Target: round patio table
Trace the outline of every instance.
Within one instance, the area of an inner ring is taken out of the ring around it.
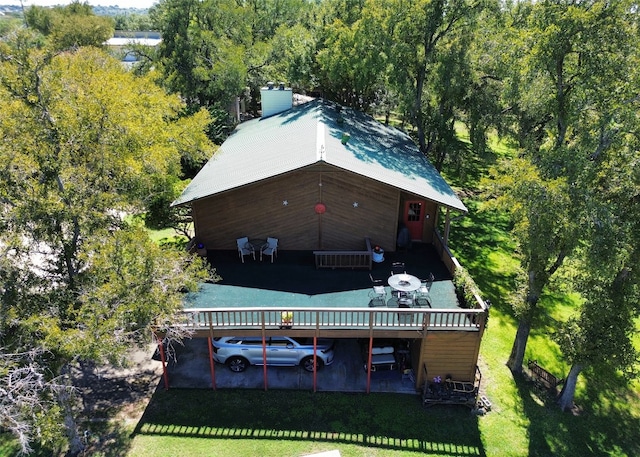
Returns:
[[[247,249],[251,249],[255,251],[260,252],[262,248],[266,245],[267,245],[267,241],[264,239],[249,239],[245,246]]]
[[[407,274],[396,274],[398,275],[393,275],[388,278],[388,283],[390,287],[396,290],[406,292],[411,292],[419,289],[421,285],[420,279],[414,276]]]

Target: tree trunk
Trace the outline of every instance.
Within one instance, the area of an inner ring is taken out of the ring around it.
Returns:
[[[507,362],[507,365],[513,374],[522,374],[524,356],[529,334],[531,329],[531,320],[529,316],[525,316],[520,319],[514,342],[512,348],[510,356]]]
[[[578,376],[584,367],[580,364],[575,364],[571,366],[569,374],[566,379],[564,384],[560,395],[557,402],[561,410],[564,411],[573,407],[575,390]]]
[[[63,380],[62,385],[57,392],[57,398],[58,404],[62,410],[64,419],[65,433],[66,434],[69,448],[67,452],[67,456],[72,457],[78,456],[84,449],[84,445],[81,440],[79,435],[75,418],[73,411],[73,389],[69,374],[70,368],[67,363],[62,370],[62,374]]]

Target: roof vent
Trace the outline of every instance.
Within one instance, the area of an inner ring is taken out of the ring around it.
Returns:
[[[285,90],[285,84],[284,82],[280,82],[279,85],[279,90]]]
[[[267,88],[268,90],[272,90],[274,87],[274,82],[270,81],[268,82],[267,83]]]

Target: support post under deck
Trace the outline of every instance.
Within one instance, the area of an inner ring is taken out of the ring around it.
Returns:
[[[162,340],[154,332],[154,335],[156,338],[158,344],[161,360],[163,372],[163,378],[164,382],[165,390],[169,390],[169,383],[167,370],[166,363],[166,359]]]
[[[212,336],[211,334],[210,337],[207,338],[208,342],[209,358],[210,366],[210,370],[212,385],[212,390],[216,390],[215,368],[215,362],[213,358]]]

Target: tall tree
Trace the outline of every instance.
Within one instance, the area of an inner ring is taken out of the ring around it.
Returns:
[[[514,373],[520,371],[529,334],[537,316],[539,299],[550,278],[555,274],[577,243],[579,227],[574,223],[576,215],[570,196],[569,183],[563,178],[548,179],[543,176],[531,161],[524,158],[503,161],[499,168],[494,169],[485,183],[489,192],[495,197],[490,203],[509,213],[514,224],[512,232],[517,241],[525,276],[522,281],[524,290],[515,297],[523,297],[521,302],[517,298],[514,304],[514,310],[518,318],[518,327],[508,364]]]
[[[569,204],[564,206],[570,218],[560,217],[555,233],[562,235],[553,243],[534,244],[536,230],[545,230],[544,224],[520,239],[527,286],[524,303],[515,304],[520,321],[508,365],[515,372],[521,372],[528,337],[540,295],[559,266],[575,249],[583,233],[581,227],[590,210],[587,203],[594,194],[591,183],[585,177],[593,167],[590,157],[594,152],[586,138],[599,138],[597,125],[605,126],[611,114],[600,101],[617,93],[611,90],[621,78],[615,74],[623,68],[630,49],[620,29],[631,26],[626,17],[630,9],[622,2],[613,3],[601,1],[582,2],[547,1],[543,2],[520,2],[512,5],[509,14],[513,48],[510,74],[505,78],[503,94],[521,147],[521,153],[536,170],[543,182],[563,181]],[[513,208],[528,207],[541,198],[541,193],[514,194]],[[539,209],[555,213],[557,208]],[[602,146],[607,147],[605,133]],[[534,215],[533,223],[541,216]]]
[[[342,104],[366,111],[372,103],[378,102],[377,96],[384,84],[388,60],[383,48],[380,44],[381,40],[376,22],[371,16],[367,16],[367,12],[374,12],[369,10],[363,11],[363,17],[350,25],[345,24],[339,20],[335,21],[324,30],[325,37],[322,49],[318,52],[317,60],[321,70],[319,77],[324,91],[328,97]]]
[[[26,10],[25,17],[27,24],[47,37],[53,49],[61,50],[77,46],[92,46],[101,47],[113,34],[115,23],[110,17],[95,15],[91,6],[87,3],[83,3],[75,1],[65,6],[56,6],[52,8],[33,6]]]
[[[298,0],[275,0],[240,2],[229,0],[163,0],[151,9],[150,14],[157,28],[162,32],[163,40],[159,48],[157,65],[161,76],[159,82],[173,92],[180,93],[189,104],[201,107],[213,107],[228,110],[237,97],[244,96],[248,88],[255,101],[261,86],[278,76],[273,70],[275,64],[282,68],[282,59],[292,57],[291,49],[284,54],[273,52],[273,41],[275,34],[291,43],[295,43],[293,34],[286,35],[280,27],[288,27],[305,41],[309,38],[293,27],[297,24],[304,24],[305,14],[314,5]],[[305,53],[309,52],[308,46],[304,44],[296,48]],[[309,58],[301,55],[300,62],[304,62]]]
[[[483,7],[483,2],[470,1],[421,0],[407,2],[403,0],[372,0],[371,6],[384,10],[383,27],[387,35],[386,51],[390,58],[389,82],[395,89],[416,130],[417,141],[421,151],[429,155],[440,141],[445,144],[450,135],[454,118],[452,108],[462,104],[460,92],[466,84],[456,55],[465,52],[469,42],[463,39],[472,32],[475,17]],[[448,84],[442,85],[443,81],[449,81],[453,84],[462,84],[462,87],[455,87]],[[444,67],[446,71],[439,74],[438,70]],[[441,87],[440,93],[435,91]]]
[[[237,3],[229,1],[216,2],[208,1],[202,2],[191,0],[166,0],[154,6],[150,14],[156,26],[162,32],[163,38],[159,48],[157,65],[162,76],[161,83],[170,91],[181,94],[189,104],[194,104],[200,107],[215,106],[226,108],[235,96],[239,95],[244,89],[247,76],[247,65],[244,59],[246,45],[250,42],[251,30],[248,23],[243,20],[243,10]]]
[[[584,299],[581,309],[561,330],[557,337],[566,360],[572,365],[559,399],[560,408],[565,409],[572,407],[578,375],[585,369],[598,376],[609,376],[620,371],[627,376],[636,375],[640,356],[633,343],[637,319],[640,314],[640,274],[637,263],[640,253],[640,144],[640,125],[637,119],[638,55],[629,54],[624,78],[609,78],[601,83],[617,96],[592,97],[592,107],[596,112],[582,117],[581,122],[591,126],[590,134],[572,139],[583,144],[589,152],[589,166],[581,179],[588,184],[590,191],[586,199],[588,207],[582,228],[584,243],[579,251],[580,271],[576,285]]]
[[[143,211],[148,194],[159,177],[179,174],[182,151],[209,156],[210,144],[203,133],[210,119],[205,111],[189,117],[180,116],[184,106],[176,96],[168,96],[149,80],[126,72],[119,62],[92,47],[56,54],[32,47],[25,37],[0,44],[0,124],[0,204],[1,216],[0,245],[6,254],[0,271],[1,295],[0,344],[1,352],[17,354],[41,348],[36,364],[43,368],[44,380],[69,387],[69,367],[79,359],[124,363],[123,353],[132,345],[147,340],[152,327],[169,325],[182,307],[182,291],[196,286],[208,273],[202,261],[179,251],[163,250],[153,244],[142,230],[127,223],[121,215]],[[62,418],[70,455],[77,455],[82,449],[73,412],[71,390],[66,388],[42,392],[44,399],[58,405],[47,412]]]

